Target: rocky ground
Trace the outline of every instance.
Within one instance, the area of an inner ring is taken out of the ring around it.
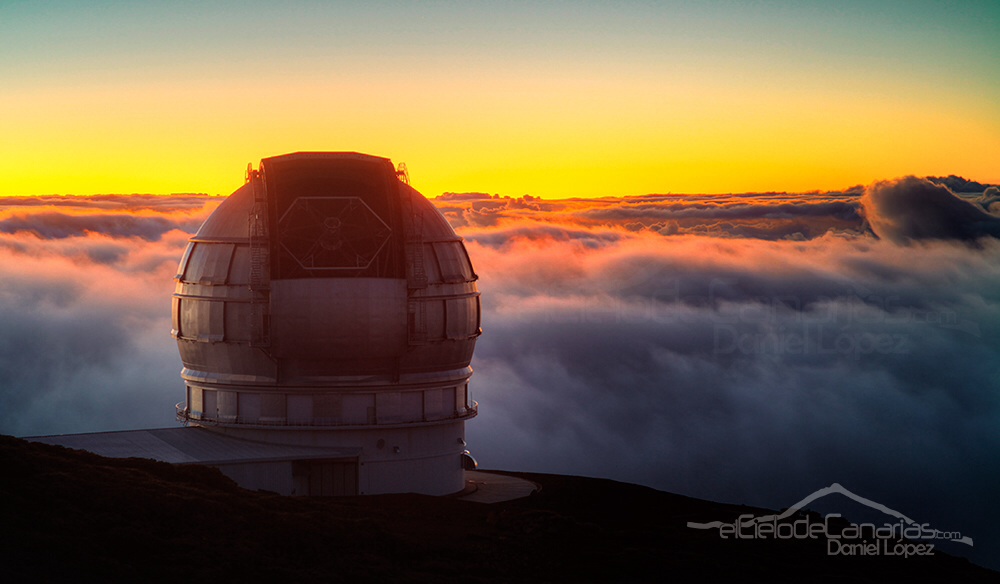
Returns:
[[[742,513],[763,514],[764,510],[709,502],[613,481],[579,477],[515,473],[538,483],[542,490],[529,498],[489,505],[448,498],[408,495],[343,498],[291,498],[242,490],[215,470],[135,459],[108,459],[77,451],[0,436],[0,568],[5,582],[158,582],[191,580],[233,582],[501,582],[838,581],[929,581],[1000,582],[1000,574],[941,553],[926,558],[826,556],[826,541],[721,539],[716,532],[689,529],[687,521],[733,520]]]

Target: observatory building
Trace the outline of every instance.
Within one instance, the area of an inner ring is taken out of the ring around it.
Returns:
[[[464,442],[464,422],[477,414],[477,404],[469,398],[470,361],[480,329],[480,300],[475,275],[462,241],[435,207],[408,184],[405,168],[395,169],[389,160],[361,153],[294,153],[263,159],[257,169],[249,168],[246,183],[226,199],[192,237],[179,265],[172,305],[173,334],[180,350],[187,399],[176,407],[183,428],[112,433],[54,437],[35,439],[112,455],[128,455],[213,465],[242,486],[292,495],[338,495],[410,492],[437,495],[456,493],[465,487],[464,470],[476,467]]]

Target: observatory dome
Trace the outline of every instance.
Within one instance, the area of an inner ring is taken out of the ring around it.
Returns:
[[[262,159],[258,170],[248,169],[247,182],[222,202],[190,241],[178,269],[172,308],[173,331],[184,367],[181,374],[187,386],[186,402],[178,405],[178,418],[186,423],[252,439],[291,444],[320,444],[357,449],[359,461],[399,460],[405,442],[414,460],[441,458],[451,474],[444,486],[402,489],[420,492],[445,491],[456,485],[453,468],[461,470],[465,420],[476,415],[478,406],[467,397],[471,358],[480,329],[480,300],[475,274],[461,239],[429,201],[406,183],[405,171],[397,171],[388,159],[356,153],[298,153]],[[391,492],[402,488],[372,486],[359,479],[359,492]]]

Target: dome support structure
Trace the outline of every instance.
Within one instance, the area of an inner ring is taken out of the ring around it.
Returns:
[[[192,237],[177,272],[172,327],[182,360],[187,399],[177,407],[177,419],[210,434],[298,453],[314,449],[314,457],[219,464],[220,469],[244,487],[288,494],[370,494],[408,492],[441,495],[462,491],[467,460],[463,424],[478,414],[478,405],[469,395],[472,353],[481,329],[481,308],[476,276],[461,239],[437,209],[407,183],[408,174],[385,158],[350,152],[301,152],[262,159],[257,170],[248,167],[246,184],[227,198]]]
[[[248,165],[247,180],[253,191],[253,205],[248,215],[248,224],[250,252],[250,271],[248,288],[250,293],[252,337],[250,341],[251,345],[263,349],[266,353],[270,347],[269,330],[270,280],[268,259],[269,251],[269,235],[268,231],[266,186],[260,170],[253,170],[252,163]]]

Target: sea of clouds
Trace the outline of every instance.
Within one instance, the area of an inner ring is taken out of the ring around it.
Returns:
[[[1000,480],[1000,195],[995,187],[954,192],[955,181],[909,177],[836,193],[719,195],[670,195],[559,201],[468,193],[443,195],[433,201],[463,236],[481,282],[484,333],[477,345],[471,396],[480,402],[480,415],[467,425],[468,442],[483,467],[608,477],[707,499],[780,508],[834,482],[922,522],[974,538],[975,549],[955,549],[985,563],[1000,555],[1000,507],[993,503]],[[174,403],[183,400],[179,358],[169,332],[171,281],[187,238],[217,205],[219,199],[193,195],[158,197],[130,196],[20,198],[0,200],[0,432],[18,436],[172,426]]]

